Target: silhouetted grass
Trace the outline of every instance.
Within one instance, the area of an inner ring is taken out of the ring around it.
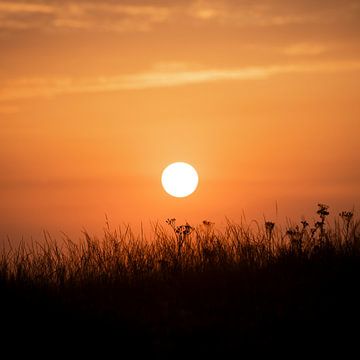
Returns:
[[[327,205],[319,204],[318,214],[319,220],[312,226],[304,221],[283,231],[270,221],[253,226],[228,222],[224,231],[218,231],[213,223],[206,221],[194,228],[188,224],[178,226],[175,219],[168,219],[164,227],[156,223],[151,240],[141,234],[134,234],[129,227],[112,230],[107,222],[102,240],[91,237],[86,231],[82,241],[74,242],[65,236],[61,242],[56,242],[45,232],[43,242],[24,243],[14,249],[8,247],[2,253],[0,261],[0,278],[3,344],[10,344],[12,340],[25,346],[11,350],[41,351],[43,343],[50,344],[57,350],[76,348],[82,355],[115,351],[119,357],[130,351],[134,356],[142,354],[173,358],[177,355],[224,355],[279,351],[308,349],[315,347],[331,350],[331,346],[348,347],[357,340],[357,332],[352,330],[353,325],[358,326],[359,316],[360,237],[359,222],[351,212],[342,212],[332,226],[326,220],[329,213]]]

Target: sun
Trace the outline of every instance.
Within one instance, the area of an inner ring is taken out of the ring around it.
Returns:
[[[163,170],[161,180],[163,187],[166,192],[172,196],[181,198],[188,196],[193,193],[196,189],[198,185],[199,178],[197,173],[193,166],[187,163],[183,162],[176,162],[169,165]]]

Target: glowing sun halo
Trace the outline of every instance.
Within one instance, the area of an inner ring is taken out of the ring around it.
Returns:
[[[198,183],[198,175],[195,169],[190,165],[184,162],[176,162],[169,165],[163,170],[161,180],[164,190],[169,194],[175,197],[185,197],[191,194],[196,190]]]

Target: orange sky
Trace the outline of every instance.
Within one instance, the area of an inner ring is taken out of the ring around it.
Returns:
[[[195,224],[205,218],[221,224],[226,216],[236,220],[245,212],[249,219],[266,217],[275,221],[275,203],[279,210],[278,218],[312,216],[318,202],[328,203],[334,212],[360,206],[360,1],[351,0],[303,1],[268,0],[258,1],[137,1],[86,0],[0,1],[0,238],[39,235],[44,227],[56,235],[61,230],[75,236],[85,227],[94,232],[101,231],[106,212],[114,225],[129,222],[136,224],[173,217]],[[187,161],[198,169],[200,180],[197,192],[185,199],[172,198],[162,190],[160,180],[162,168],[174,161]]]

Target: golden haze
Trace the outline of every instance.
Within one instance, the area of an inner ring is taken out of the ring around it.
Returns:
[[[334,211],[358,207],[360,203],[360,121],[360,7],[358,1],[299,1],[295,3],[281,0],[251,2],[226,0],[222,1],[58,1],[0,1],[0,238],[39,235],[44,227],[57,234],[60,230],[79,235],[82,226],[94,231],[101,230],[106,212],[114,223],[129,222],[134,224],[173,217],[195,223],[207,218],[220,224],[226,216],[238,220],[244,210],[249,218],[275,218],[275,203],[279,204],[279,216],[299,218],[313,213],[317,202],[329,203]],[[160,181],[161,172],[167,164],[185,160],[199,171],[200,181],[197,191],[186,199],[173,199],[163,191]]]

